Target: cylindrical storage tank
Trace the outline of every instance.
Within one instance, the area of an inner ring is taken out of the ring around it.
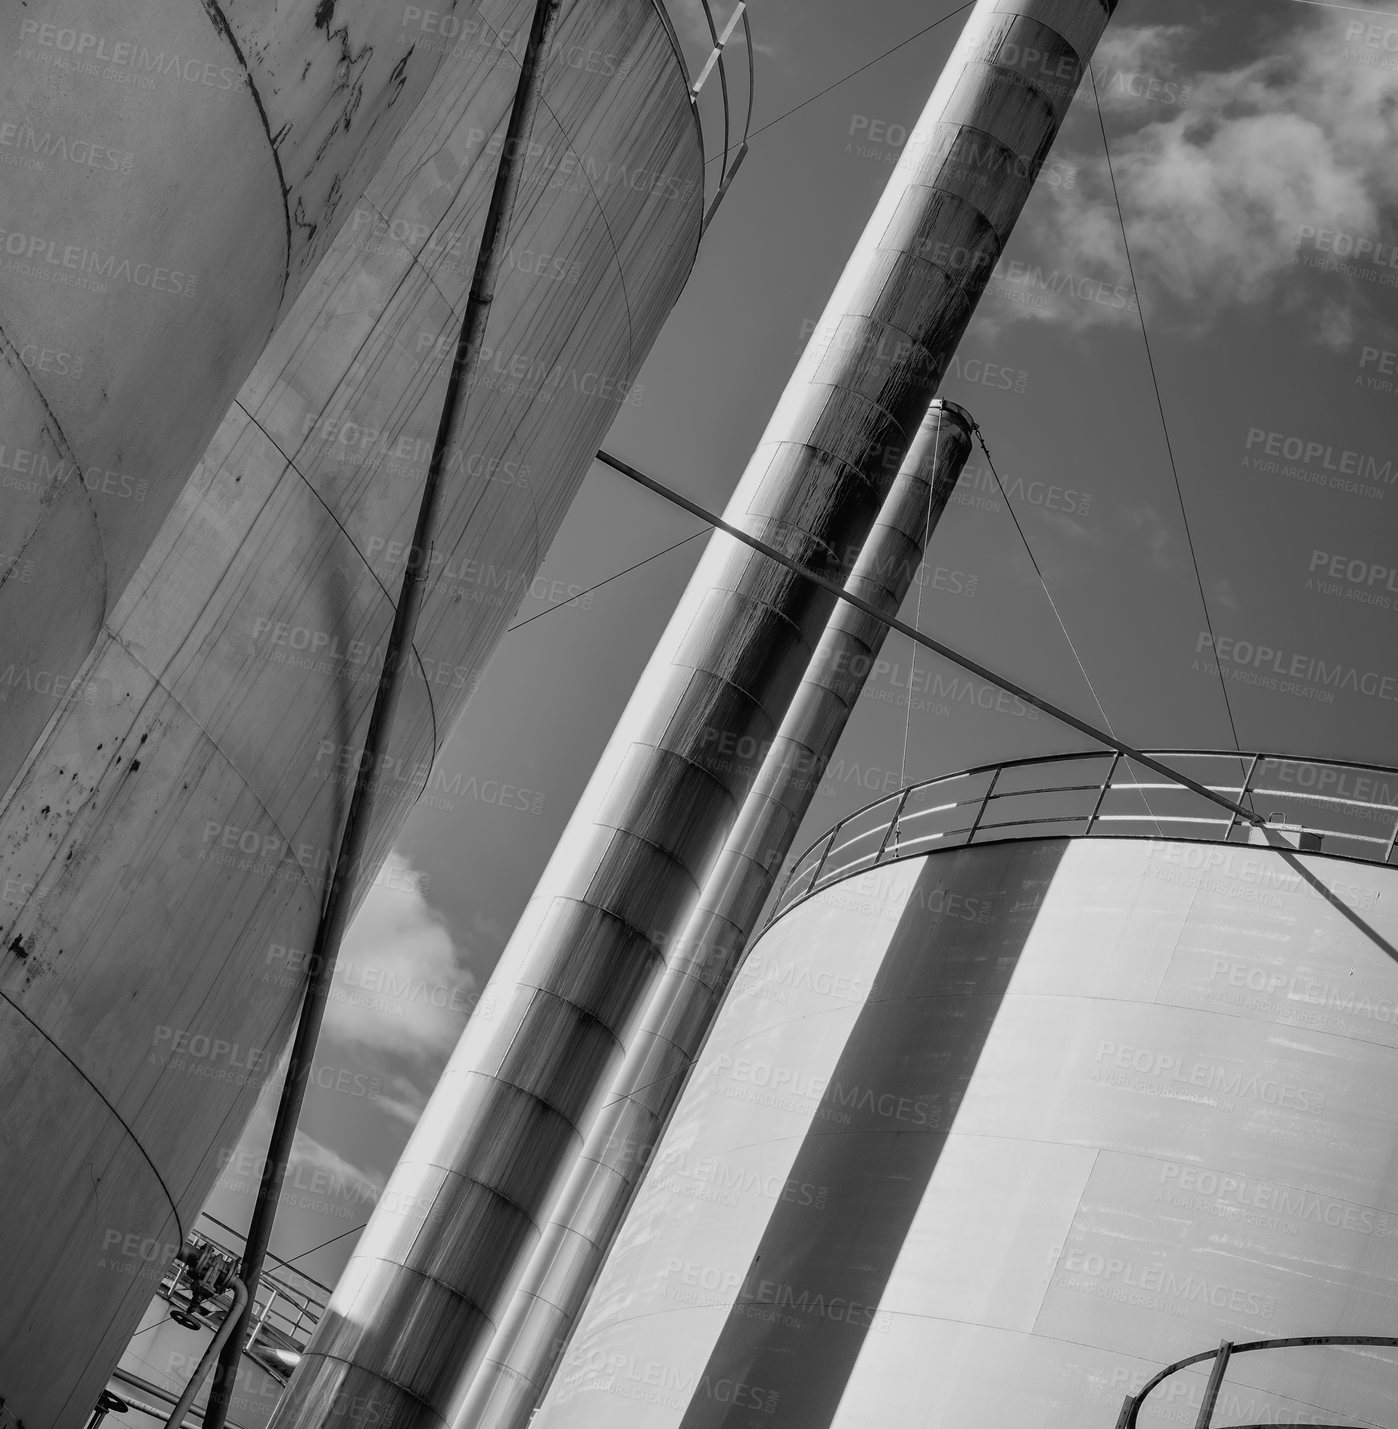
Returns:
[[[466,77],[440,75],[249,379],[108,622],[108,627],[0,806],[0,1266],[0,1396],[30,1429],[81,1425],[151,1295],[150,1262],[167,1262],[217,1176],[219,1147],[231,1149],[289,1033],[374,693],[518,69],[504,45]],[[702,142],[673,30],[652,0],[576,0],[563,8],[482,356],[448,452],[447,496],[410,676],[382,773],[360,896],[422,791],[470,801],[481,791],[438,781],[430,765],[536,571],[694,261],[704,203]],[[534,0],[517,0],[510,24],[527,28]],[[563,265],[541,275],[531,254]]]
[[[834,595],[721,532],[711,540],[489,981],[492,1018],[472,1017],[399,1161],[273,1423],[275,1429],[325,1424],[330,1405],[370,1401],[403,1427],[451,1425],[627,1049],[638,1015],[736,820],[830,616]],[[924,140],[905,149],[726,509],[728,523],[768,543],[797,566],[845,581],[1045,159],[1116,0],[979,0],[968,19],[959,55],[942,73],[920,119]],[[441,1337],[429,1342],[417,1330],[428,1323]]]
[[[623,1063],[474,1380],[457,1429],[524,1429],[608,1251],[653,1150],[683,1087],[685,1075],[708,1031],[886,635],[887,624],[843,602],[836,607],[738,818],[636,1027]],[[973,418],[955,403],[933,401],[846,582],[846,590],[889,616],[896,615],[923,564],[928,544],[972,448]]]
[[[916,787],[844,822],[809,895],[796,886],[758,940],[718,1020],[533,1429],[872,1429],[880,1427],[1111,1429],[1125,1396],[1166,1364],[1230,1341],[1327,1334],[1391,1335],[1398,1306],[1398,966],[1347,914],[1398,940],[1398,875],[1389,863],[1398,805],[1398,773],[1331,765],[1308,797],[1289,760],[1161,755],[1189,775],[1322,833],[1319,852],[1292,855],[1325,886],[1318,892],[1275,850],[1254,845],[1225,812],[1107,755],[1005,765]],[[1398,1381],[1398,1352],[1309,1349],[1239,1355],[1228,1367],[1215,1423],[1388,1423]],[[1207,1363],[1142,1416],[1141,1425],[1194,1424]]]
[[[0,226],[0,642],[0,789],[7,785],[54,708],[45,690],[66,682],[79,666],[258,355],[425,91],[444,53],[404,17],[411,9],[370,0],[267,0],[229,5],[197,0],[41,0],[7,8],[0,85],[5,201]],[[434,8],[483,23],[480,12],[442,0]],[[480,9],[497,18],[510,4],[496,0]]]

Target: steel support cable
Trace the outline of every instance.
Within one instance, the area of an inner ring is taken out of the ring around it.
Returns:
[[[1087,68],[1104,148],[1104,155],[1123,242],[1123,248],[1133,292],[1137,301],[1138,318],[1153,391],[1161,424],[1163,437],[1205,622],[1212,648],[1217,649],[1210,615],[1175,458],[1144,314],[1143,298],[1136,278],[1106,130],[1094,73],[1090,64]],[[1235,749],[1241,754],[1241,747],[1221,662],[1215,659],[1216,670]]]
[[[904,732],[900,773],[900,786],[907,786],[907,763],[912,717],[917,645],[913,643],[911,647],[908,692],[908,703]],[[934,480],[929,483],[928,497],[923,536],[919,554],[919,564],[925,570],[932,525],[932,514],[936,496],[936,486]],[[922,602],[926,581],[919,582],[914,617],[914,628],[921,629]],[[941,428],[939,423],[935,437],[931,471],[936,472],[940,446]],[[978,428],[972,418],[972,430],[978,432]]]
[[[577,600],[596,591],[638,569],[701,537],[706,532],[702,530],[696,532],[578,592],[572,599]],[[505,633],[511,633],[557,610],[567,607],[563,604],[549,606],[533,615],[508,627]]]
[[[203,1422],[205,1429],[224,1429],[246,1334],[312,1066],[312,1057],[324,1016],[339,947],[350,918],[351,901],[368,843],[370,815],[375,801],[375,777],[389,739],[431,567],[432,546],[446,492],[443,479],[448,441],[467,391],[467,376],[476,366],[504,257],[503,241],[521,181],[527,145],[541,96],[543,64],[562,0],[537,0],[495,177],[408,556],[361,757],[317,931],[291,1055],[244,1248],[240,1274],[249,1296],[220,1355]]]
[[[803,567],[789,556],[608,453],[600,450],[595,459],[734,539],[764,555],[888,627],[1110,749],[1224,809],[1262,831],[1269,845],[1300,878],[1397,964],[1398,950],[1356,913],[1297,858],[1292,850],[1260,815],[1112,735],[893,616],[889,616],[821,574]]]
[[[1115,731],[1083,662],[1031,547],[1026,535],[1003,486],[979,424],[973,422],[973,432],[981,447],[1003,501],[1061,630],[1108,732],[1115,736]],[[1148,814],[1156,823],[1157,834],[1162,833],[1158,822],[1143,791],[1141,797]]]
[[[845,74],[798,104],[748,134],[745,138],[745,145],[749,141],[881,61],[957,15],[972,8],[977,0],[968,0],[940,18],[884,52]],[[712,158],[705,163],[713,162]]]

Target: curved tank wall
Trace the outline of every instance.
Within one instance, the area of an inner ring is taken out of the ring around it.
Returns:
[[[1112,1428],[1124,1396],[1169,1361],[1233,1340],[1312,1334],[1390,1334],[1398,1299],[1398,967],[1269,849],[1100,837],[1023,839],[903,859],[826,886],[767,927],[729,997],[538,1417],[534,1429],[872,1428]],[[1398,1384],[1398,1353],[1313,1350],[1251,1354],[1230,1365],[1216,1422],[1388,1423]],[[1303,862],[1390,943],[1398,932],[1398,883],[1390,868],[1305,854]],[[1142,1424],[1194,1424],[1206,1365],[1143,1416]]]
[[[493,175],[518,70],[503,44],[465,77],[440,75],[249,379],[0,807],[0,993],[0,1250],[8,1291],[0,1300],[0,1394],[30,1429],[81,1424],[151,1295],[144,1268],[176,1249],[287,1039],[304,971],[287,971],[286,949],[308,949],[359,752]],[[702,153],[695,115],[666,19],[649,0],[579,0],[564,11],[482,358],[448,459],[453,474],[414,662],[383,774],[360,896],[430,775],[430,765],[532,577],[693,263],[702,212]],[[609,74],[569,59],[598,50],[620,58]],[[566,259],[562,277],[536,271],[538,253]]]
[[[0,76],[0,140],[6,198],[0,270],[0,671],[30,670],[67,681],[81,662],[254,361],[425,91],[444,55],[404,20],[405,8],[372,0],[261,0],[222,7],[212,0],[42,0],[6,8]],[[7,679],[0,735],[0,787],[7,785],[52,708],[21,679]]]

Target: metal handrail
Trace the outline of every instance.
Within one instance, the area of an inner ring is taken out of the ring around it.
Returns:
[[[1196,1429],[1211,1429],[1212,1415],[1225,1370],[1232,1356],[1251,1351],[1325,1345],[1350,1346],[1368,1345],[1398,1348],[1398,1338],[1371,1336],[1347,1336],[1340,1335],[1278,1338],[1241,1343],[1223,1342],[1216,1348],[1195,1354],[1175,1362],[1158,1373],[1138,1393],[1126,1395],[1115,1429],[1137,1429],[1138,1416],[1147,1396],[1166,1379],[1180,1370],[1210,1359],[1216,1360],[1196,1424]],[[1273,1429],[1273,1425],[1244,1426],[1244,1429]]]
[[[712,69],[717,69],[720,83],[723,126],[723,141],[718,182],[713,198],[706,208],[701,227],[706,230],[748,151],[755,89],[755,66],[752,34],[747,11],[747,0],[741,0],[720,36],[709,1],[700,0],[713,46],[705,64],[689,89],[690,98],[697,111],[698,97]],[[727,44],[739,19],[743,27],[748,73],[746,113],[743,124],[742,137],[735,152],[731,143],[731,118],[728,75],[725,54]],[[735,154],[730,165],[729,154]]]
[[[1047,824],[1082,823],[1084,838],[1103,826],[1153,825],[1154,834],[1133,836],[1160,838],[1160,824],[1199,826],[1179,838],[1203,842],[1236,842],[1235,834],[1243,827],[1237,819],[1188,814],[1102,812],[1110,792],[1179,791],[1183,787],[1153,778],[1140,778],[1118,752],[1101,778],[1091,782],[1051,782],[1007,789],[1001,779],[1006,770],[1104,759],[1100,750],[1037,756],[983,765],[909,785],[898,793],[882,795],[845,816],[799,855],[783,883],[769,923],[830,883],[873,867],[907,857],[941,839],[955,839],[960,846],[1015,837],[1033,837],[1032,829]],[[1344,812],[1365,810],[1398,815],[1398,803],[1328,794],[1311,789],[1258,782],[1258,771],[1265,762],[1282,761],[1398,778],[1398,768],[1352,761],[1221,750],[1154,751],[1154,758],[1181,760],[1224,760],[1247,765],[1246,773],[1219,783],[1204,782],[1204,788],[1239,799],[1275,796],[1296,803],[1321,805]],[[1388,864],[1398,846],[1398,822],[1393,833],[1369,834],[1329,826],[1333,819],[1322,824],[1307,822],[1290,826],[1307,834],[1353,846],[1374,845],[1383,852],[1368,853],[1362,846],[1351,852],[1327,846],[1326,855],[1349,861]],[[1084,794],[1096,790],[1098,795],[1089,813],[1077,808],[1060,816],[1019,817],[997,822],[988,817],[992,802],[1035,796]],[[909,799],[921,790],[961,782],[990,774],[985,790],[969,798],[953,798],[932,810],[909,809]],[[917,836],[906,828],[921,817],[976,806],[971,825]],[[883,804],[893,808],[886,825],[873,823],[842,843],[841,834],[853,821],[865,819]],[[883,834],[876,852],[842,859],[839,853]],[[807,882],[810,858],[822,844],[821,856]],[[805,886],[793,896],[793,881],[798,873]],[[1113,826],[1110,837],[1134,837]]]

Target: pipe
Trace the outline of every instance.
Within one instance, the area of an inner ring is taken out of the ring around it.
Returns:
[[[627,1045],[630,1029],[733,826],[833,609],[833,594],[723,535],[714,536],[490,982],[491,1017],[477,1008],[347,1267],[312,1346],[319,1354],[311,1375],[299,1375],[273,1425],[350,1423],[338,1406],[366,1402],[395,1429],[450,1425]],[[866,230],[730,504],[731,521],[798,564],[844,582],[1033,184],[1115,0],[978,0],[953,63],[941,78]]]
[[[492,1344],[490,1356],[476,1377],[455,1429],[525,1429],[564,1349],[632,1201],[787,854],[889,630],[886,624],[843,603],[835,610],[741,813],[652,997],[617,1079]],[[846,585],[890,617],[899,611],[972,447],[973,420],[956,404],[933,401]]]
[[[206,1375],[241,1319],[243,1311],[249,1300],[249,1292],[243,1280],[235,1276],[229,1281],[234,1293],[233,1303],[200,1359],[166,1421],[166,1429],[181,1429],[186,1414],[189,1410]]]
[[[432,545],[446,491],[442,478],[450,436],[459,423],[468,374],[475,371],[504,256],[502,238],[517,194],[542,85],[541,55],[545,55],[562,0],[538,0],[482,233],[475,269],[458,339],[366,737],[365,756],[360,759],[334,869],[310,959],[307,985],[245,1246],[241,1272],[251,1297],[256,1293],[308,1083],[340,945],[353,910],[353,896],[368,840],[377,779],[412,656],[413,640],[431,566]],[[224,1348],[204,1416],[204,1429],[223,1429],[243,1348],[247,1306],[237,1317],[237,1332]]]

